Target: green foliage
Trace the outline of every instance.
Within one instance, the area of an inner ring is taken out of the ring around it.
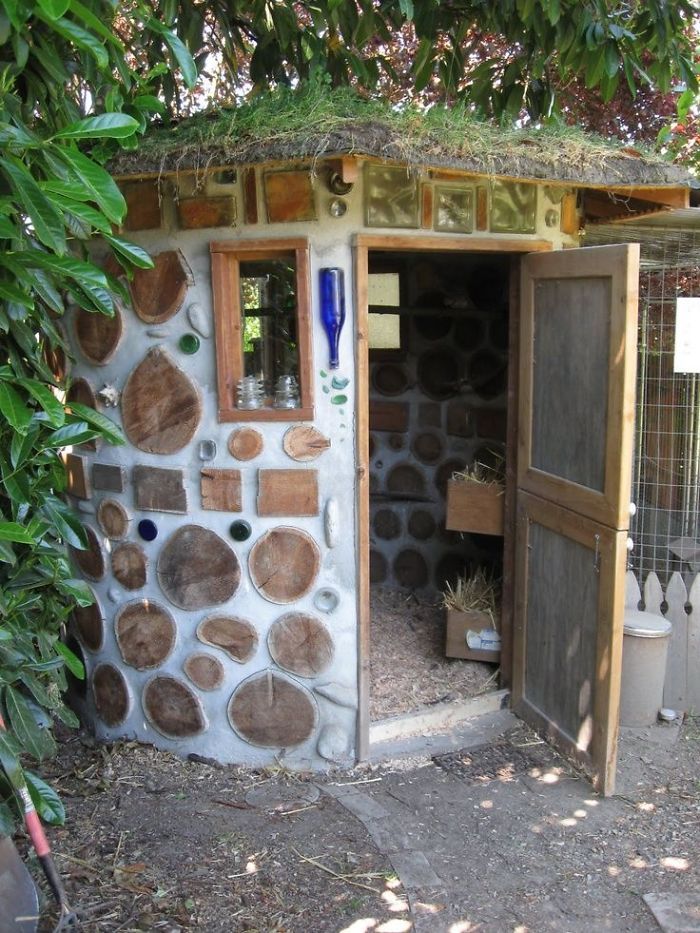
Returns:
[[[90,587],[73,575],[65,547],[83,548],[86,542],[83,526],[64,500],[65,480],[61,451],[99,437],[111,443],[123,442],[118,428],[102,415],[78,403],[64,404],[65,387],[53,373],[46,360],[60,349],[66,352],[59,322],[68,303],[94,313],[114,314],[113,294],[124,287],[90,260],[89,241],[100,235],[128,276],[132,267],[146,268],[152,263],[145,251],[112,232],[125,216],[125,201],[103,164],[119,147],[135,145],[135,137],[162,108],[150,78],[141,76],[137,66],[146,40],[151,50],[175,57],[189,83],[195,79],[192,61],[181,42],[156,20],[154,7],[139,0],[129,6],[129,15],[141,24],[127,47],[115,34],[119,8],[109,0],[0,0],[0,493],[0,710],[6,731],[0,731],[0,763],[5,776],[0,785],[0,833],[17,813],[17,795],[26,788],[43,818],[54,822],[63,819],[63,808],[54,791],[24,767],[25,759],[40,761],[56,751],[51,729],[54,717],[73,727],[77,719],[63,701],[68,675],[84,677],[81,661],[62,641],[72,609],[92,603]]]

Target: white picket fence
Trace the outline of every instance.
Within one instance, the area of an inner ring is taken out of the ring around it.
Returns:
[[[652,572],[647,577],[642,591],[634,574],[629,570],[626,583],[626,606],[634,608],[641,608],[663,616],[673,625],[669,643],[664,690],[663,706],[680,711],[700,713],[700,574],[695,575],[688,588],[680,572],[673,573],[664,591],[657,575]]]

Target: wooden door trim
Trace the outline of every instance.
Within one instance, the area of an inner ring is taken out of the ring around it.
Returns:
[[[534,495],[520,491],[518,503],[515,581],[515,609],[512,700],[513,709],[562,746],[590,775],[596,790],[606,795],[613,794],[618,737],[618,716],[622,659],[622,635],[625,593],[626,531],[613,529]],[[595,683],[589,751],[554,723],[527,698],[526,668],[527,638],[524,624],[528,614],[529,530],[533,522],[588,548],[600,574],[597,635],[595,650]]]
[[[629,522],[629,502],[631,491],[631,465],[634,437],[638,283],[638,243],[558,252],[547,256],[531,255],[522,263],[521,292],[520,395],[517,482],[519,487],[543,498],[554,499],[566,507],[617,529],[627,529]],[[611,314],[610,330],[609,383],[606,436],[604,491],[595,491],[531,466],[532,452],[532,423],[534,315],[534,281],[565,277],[571,278],[606,277],[612,281],[611,309],[624,308],[624,315]],[[619,422],[620,415],[626,428],[621,437],[610,426]],[[624,276],[615,274],[621,267],[627,269]]]
[[[551,242],[539,239],[525,240],[522,236],[504,237],[475,237],[471,238],[427,235],[394,235],[356,234],[353,240],[354,246],[361,249],[406,252],[428,252],[432,251],[476,253],[482,252],[503,253],[524,253],[552,251],[553,247]]]

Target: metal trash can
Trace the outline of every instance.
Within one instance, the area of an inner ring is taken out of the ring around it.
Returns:
[[[646,726],[656,722],[659,710],[663,705],[663,693],[668,645],[672,626],[670,622],[655,613],[626,608],[624,618],[621,696],[620,701],[620,724],[624,726]]]

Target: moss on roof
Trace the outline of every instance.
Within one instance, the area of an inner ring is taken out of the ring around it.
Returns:
[[[282,89],[235,108],[199,114],[178,124],[149,131],[136,150],[122,152],[109,166],[117,177],[137,176],[258,163],[316,159],[349,154],[392,161],[415,167],[447,168],[474,174],[602,186],[641,186],[688,185],[688,173],[653,153],[621,148],[619,141],[612,142],[565,126],[507,128],[476,119],[462,107],[394,108],[382,101],[363,99],[349,89],[332,90],[322,86],[296,90]]]

